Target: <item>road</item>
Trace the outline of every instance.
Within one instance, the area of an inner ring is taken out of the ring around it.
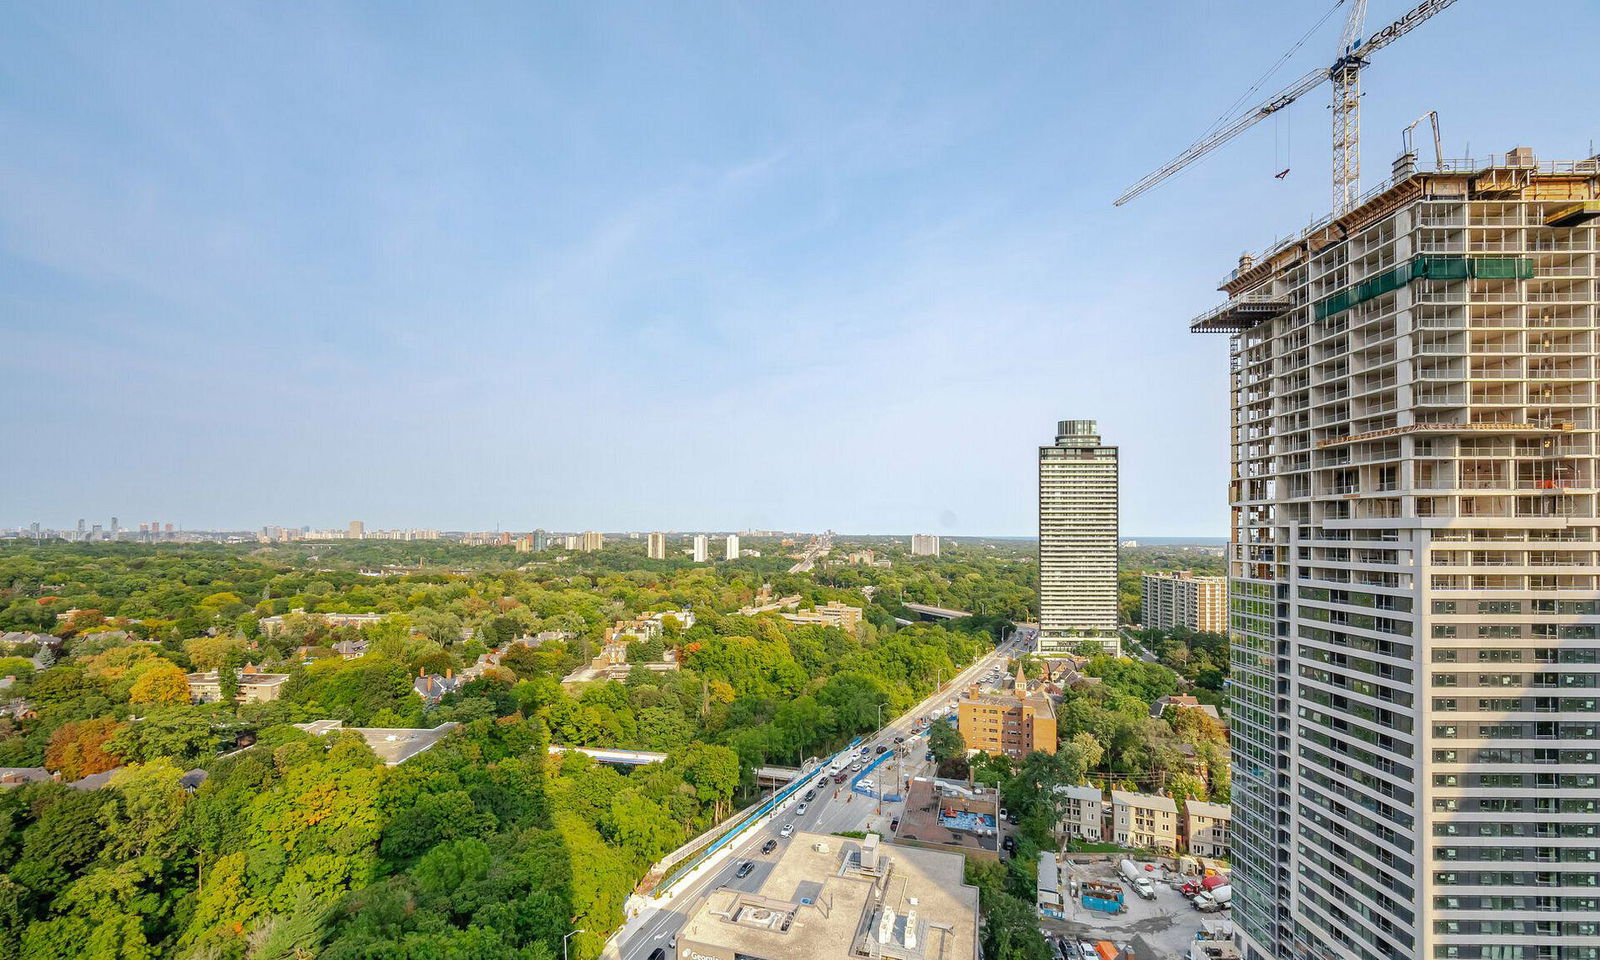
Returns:
[[[1130,631],[1124,629],[1119,631],[1121,636],[1124,654],[1131,649],[1138,658],[1148,663],[1159,663],[1159,660],[1134,638]]]
[[[826,536],[813,537],[805,549],[799,561],[789,569],[789,573],[802,573],[811,571],[816,561],[827,554],[831,549],[831,538]]]
[[[901,804],[877,804],[873,799],[853,793],[846,782],[836,787],[830,780],[825,787],[813,784],[815,799],[806,803],[806,812],[800,815],[796,806],[736,841],[733,852],[718,869],[692,881],[681,881],[686,887],[616,946],[623,960],[648,960],[657,948],[671,958],[669,944],[708,891],[724,886],[752,892],[759,890],[790,841],[780,833],[786,824],[793,824],[795,832],[826,834],[854,830],[876,830],[887,835],[889,822],[900,815]],[[904,736],[908,755],[905,766],[898,771],[902,780],[933,773],[925,759],[926,739],[911,733],[917,719],[948,708],[967,686],[1007,659],[1029,652],[1036,639],[1032,627],[1017,627],[997,649],[970,665],[940,690],[862,741],[871,757],[879,744],[894,749],[893,737]],[[888,760],[873,771],[880,783],[885,781],[880,772],[892,769],[897,761]],[[750,873],[741,878],[735,876],[740,864],[748,860],[754,865]],[[776,842],[769,854],[760,850],[769,839]]]

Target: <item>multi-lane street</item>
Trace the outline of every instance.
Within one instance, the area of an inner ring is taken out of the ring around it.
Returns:
[[[877,830],[886,834],[891,820],[900,814],[900,804],[880,803],[849,790],[849,780],[837,785],[817,771],[810,773],[812,797],[801,814],[798,804],[773,817],[759,829],[750,830],[736,842],[731,856],[716,869],[701,877],[680,882],[687,885],[670,903],[624,928],[619,938],[613,938],[606,955],[627,960],[649,960],[658,948],[671,957],[670,942],[706,893],[723,885],[746,891],[758,891],[789,842],[784,829],[791,824],[794,831],[825,834],[854,830]],[[926,760],[927,742],[925,735],[913,735],[918,720],[948,710],[964,689],[1009,659],[1032,650],[1036,628],[1020,625],[995,649],[946,682],[942,688],[862,741],[866,759],[876,757],[879,744],[887,751],[903,748],[904,758],[887,760],[874,770],[875,779],[883,785],[933,773]],[[736,874],[747,860],[752,867],[742,878]]]
[[[831,549],[832,541],[831,536],[824,534],[812,538],[798,559],[798,562],[789,569],[788,573],[802,573],[811,571],[817,560],[826,555]]]

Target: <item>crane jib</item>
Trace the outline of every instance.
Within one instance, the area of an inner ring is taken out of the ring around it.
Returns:
[[[1424,0],[1409,12],[1363,42],[1358,39],[1364,23],[1367,0],[1353,0],[1340,47],[1340,56],[1331,67],[1315,70],[1276,95],[1203,137],[1166,165],[1142,178],[1113,202],[1117,206],[1124,205],[1264,119],[1286,107],[1324,81],[1332,80],[1335,86],[1333,159],[1334,210],[1343,211],[1359,192],[1359,75],[1372,54],[1453,4],[1456,0]]]
[[[1381,47],[1403,35],[1425,20],[1433,16],[1452,4],[1456,0],[1426,0],[1386,27],[1369,38],[1365,43],[1360,45],[1362,49]]]

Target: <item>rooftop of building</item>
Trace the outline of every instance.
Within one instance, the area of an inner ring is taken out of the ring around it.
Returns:
[[[1164,810],[1176,813],[1177,807],[1174,798],[1158,795],[1144,794],[1126,791],[1112,790],[1111,795],[1113,803],[1120,803],[1126,805],[1150,809]]]
[[[873,834],[865,842],[807,833],[796,834],[756,894],[722,887],[706,896],[677,935],[680,943],[713,945],[754,956],[825,960],[872,956],[900,960],[973,960],[976,956],[978,890],[964,882],[964,860],[960,855],[879,844]]]
[[[1191,581],[1199,583],[1225,583],[1228,578],[1224,575],[1213,575],[1197,574],[1187,569],[1185,570],[1147,571],[1143,572],[1143,577],[1149,579],[1165,579]]]
[[[1215,819],[1231,820],[1231,806],[1227,804],[1220,804],[1196,800],[1188,800],[1185,805],[1187,814]]]
[[[1159,718],[1163,716],[1167,708],[1198,709],[1214,719],[1220,719],[1219,710],[1213,705],[1200,703],[1197,698],[1190,695],[1171,695],[1159,698],[1152,704],[1150,713],[1152,717]]]
[[[324,735],[341,729],[361,735],[369,747],[387,766],[395,766],[431,748],[460,725],[453,722],[441,724],[431,729],[411,728],[374,728],[344,727],[341,720],[327,719],[293,725],[313,735]]]
[[[1099,786],[1092,784],[1084,784],[1082,785],[1061,785],[1054,788],[1056,792],[1063,794],[1071,799],[1083,801],[1087,800],[1098,801],[1104,801],[1104,794]]]
[[[1054,718],[1055,714],[1053,700],[1042,692],[1031,692],[1020,695],[1011,692],[991,691],[970,691],[961,698],[963,703],[983,704],[1010,709],[1027,705],[1039,716]]]
[[[999,798],[995,791],[925,778],[915,778],[911,782],[895,836],[899,840],[992,853],[998,849],[998,820]]]
[[[241,686],[273,686],[283,683],[290,678],[290,674],[275,674],[256,671],[252,668],[246,668],[239,673],[238,680]],[[187,674],[188,682],[203,684],[220,682],[219,672],[214,670]]]
[[[54,775],[44,767],[0,767],[0,786],[13,786],[33,782],[45,782],[55,780]]]

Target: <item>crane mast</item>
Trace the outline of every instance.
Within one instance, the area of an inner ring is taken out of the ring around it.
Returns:
[[[1425,0],[1383,29],[1362,41],[1368,0],[1338,0],[1351,4],[1341,37],[1338,57],[1330,67],[1314,70],[1261,104],[1225,123],[1160,168],[1135,183],[1114,202],[1118,207],[1137,197],[1272,114],[1283,109],[1327,79],[1332,83],[1332,196],[1334,213],[1341,214],[1352,208],[1360,196],[1360,74],[1371,55],[1453,4],[1456,0]]]
[[[1339,58],[1329,70],[1329,77],[1333,84],[1332,117],[1332,204],[1335,213],[1342,213],[1354,206],[1359,191],[1360,171],[1360,70],[1366,63],[1358,49],[1366,13],[1367,0],[1354,0],[1342,34]]]

